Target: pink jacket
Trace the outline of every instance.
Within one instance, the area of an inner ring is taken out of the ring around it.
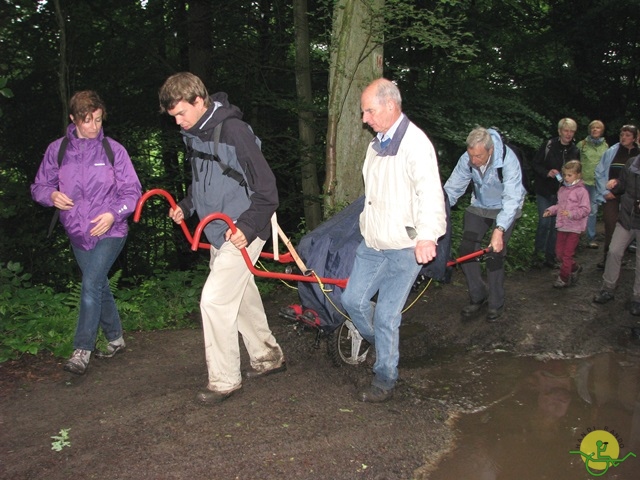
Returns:
[[[558,192],[558,202],[547,209],[551,214],[556,216],[556,227],[558,231],[580,233],[585,231],[589,214],[591,209],[589,194],[581,179],[576,184],[569,186],[562,185]],[[569,212],[568,216],[562,215],[561,212],[565,210]]]

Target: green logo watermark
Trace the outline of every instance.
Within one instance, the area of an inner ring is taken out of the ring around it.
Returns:
[[[568,453],[581,455],[588,473],[593,476],[601,476],[605,474],[610,467],[616,467],[626,460],[630,457],[637,457],[633,452],[627,453],[623,458],[619,458],[620,454],[620,449],[624,448],[624,444],[620,441],[615,431],[608,431],[605,426],[605,430],[593,429],[588,429],[588,433],[584,435],[581,442],[577,447],[580,450],[572,450]]]

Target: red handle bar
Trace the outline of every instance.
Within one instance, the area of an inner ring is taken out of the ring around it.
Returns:
[[[206,249],[210,249],[211,245],[207,243],[201,243],[200,239],[205,226],[212,221],[217,220],[222,220],[226,222],[233,233],[235,233],[237,229],[231,218],[224,214],[220,213],[212,213],[200,221],[193,236],[190,233],[184,221],[179,223],[185,236],[191,245],[191,249],[195,251],[199,248]],[[252,274],[259,277],[270,278],[294,281],[310,282],[317,282],[318,278],[311,276],[263,271],[255,268],[245,248],[242,248],[241,252],[247,266]],[[139,222],[144,203],[153,195],[160,195],[166,198],[173,210],[178,206],[171,195],[163,189],[152,189],[143,194],[139,200],[136,207],[133,219],[135,223]],[[453,266],[483,255],[492,251],[492,247],[488,247],[448,262],[446,266]],[[322,283],[336,285],[344,289],[348,282],[348,278],[342,279],[333,279],[321,277],[319,279]],[[280,255],[280,263],[289,263],[293,261],[292,257],[290,253]],[[261,252],[260,257],[274,259],[274,253]]]
[[[138,201],[133,218],[134,222],[138,223],[141,216],[142,209],[145,203],[151,196],[158,195],[164,196],[172,209],[176,209],[177,205],[173,198],[169,193],[162,189],[153,189],[144,193]],[[179,224],[189,244],[193,244],[193,238],[186,225],[186,222],[183,221]],[[279,263],[291,263],[293,259],[290,253],[279,254]],[[273,253],[261,252],[260,257],[270,259],[274,260],[275,255]],[[199,248],[209,250],[211,246],[209,243],[202,242],[197,244]]]
[[[467,261],[481,256],[485,254],[493,251],[493,248],[490,246],[483,249],[458,258],[447,263],[448,267],[454,266],[458,264],[463,263]]]

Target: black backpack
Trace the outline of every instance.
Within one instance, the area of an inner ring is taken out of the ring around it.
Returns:
[[[68,137],[65,136],[61,142],[59,150],[57,159],[59,169],[62,164],[68,145],[69,141]],[[112,149],[107,139],[107,137],[103,137],[102,144],[109,161],[112,166],[114,165],[114,154]],[[59,219],[60,211],[57,207],[55,209],[48,231],[47,237],[50,237]]]
[[[528,170],[528,164],[526,160],[524,153],[521,148],[508,142],[508,141],[502,138],[503,142],[503,162],[507,152],[507,147],[513,151],[517,158],[519,162],[521,171],[522,183],[528,195],[529,194],[533,194],[534,190]],[[496,169],[501,182],[503,181],[502,171],[502,167]]]

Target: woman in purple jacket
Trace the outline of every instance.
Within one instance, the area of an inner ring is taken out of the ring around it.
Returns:
[[[52,142],[48,147],[31,188],[32,198],[42,205],[59,209],[61,222],[70,240],[74,255],[82,272],[82,283],[78,322],[74,339],[74,353],[64,366],[65,370],[77,374],[85,373],[96,342],[98,327],[102,328],[108,343],[107,351],[96,356],[111,357],[125,348],[121,322],[108,281],[108,272],[124,246],[128,232],[127,217],[134,212],[136,204],[141,194],[141,186],[129,156],[124,147],[113,139],[104,137],[102,123],[106,116],[106,107],[95,91],[81,91],[74,94],[70,101],[70,122],[66,135],[67,143],[62,162],[58,165],[58,156],[64,137]],[[107,154],[105,147],[110,147],[112,155]]]
[[[576,263],[574,258],[581,234],[586,230],[588,217],[591,210],[590,197],[582,179],[582,166],[579,160],[570,160],[562,168],[563,183],[558,192],[558,203],[549,207],[543,213],[543,217],[556,216],[557,239],[556,244],[556,256],[561,262],[559,275],[552,287],[563,288],[577,281],[578,274],[581,270],[581,266]]]

